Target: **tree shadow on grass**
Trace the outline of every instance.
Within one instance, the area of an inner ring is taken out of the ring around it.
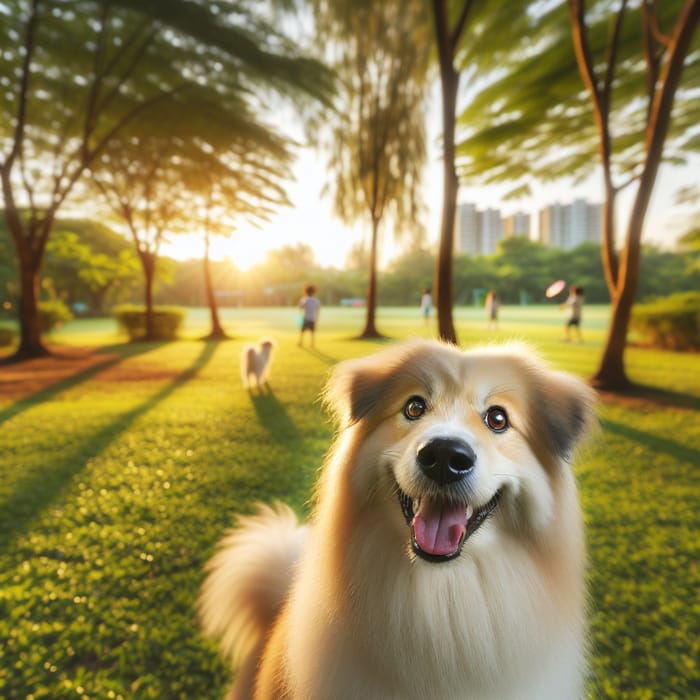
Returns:
[[[700,450],[679,443],[672,440],[645,432],[615,421],[604,419],[602,423],[605,430],[635,443],[641,444],[656,453],[663,452],[669,455],[677,461],[686,461],[696,465],[700,463]]]
[[[348,338],[349,341],[360,341],[369,343],[373,345],[377,345],[382,346],[390,344],[396,341],[396,338],[390,336],[382,335],[367,337],[360,335]]]
[[[613,392],[599,390],[600,397],[607,403],[618,405],[625,405],[631,408],[646,405],[663,408],[700,410],[700,398],[691,394],[672,391],[653,386],[634,384],[630,389]]]
[[[42,469],[34,471],[18,481],[4,502],[0,501],[0,551],[5,551],[16,536],[28,530],[32,523],[61,493],[68,485],[73,477],[83,469],[90,459],[94,458],[102,452],[140,417],[165,400],[180,387],[194,378],[211,359],[218,345],[216,341],[206,342],[202,351],[190,367],[181,372],[176,378],[151,397],[96,433],[81,447],[54,461],[49,458]],[[51,397],[67,386],[62,382],[62,388],[51,387],[45,396],[43,391],[39,400],[35,394],[32,398],[33,404]],[[84,381],[106,365],[102,365],[80,374],[88,376],[66,380],[71,385]],[[106,364],[115,364],[125,358],[121,357]],[[133,355],[146,350],[135,350]]]
[[[0,412],[0,426],[17,415],[34,406],[51,400],[60,394],[90,379],[100,372],[116,366],[125,360],[147,352],[166,343],[140,343],[138,344],[122,344],[107,346],[98,350],[96,354],[105,355],[104,359],[84,369],[52,383],[38,391],[19,399]],[[67,358],[65,362],[71,362],[72,358]],[[60,359],[59,356],[54,355],[54,359]]]

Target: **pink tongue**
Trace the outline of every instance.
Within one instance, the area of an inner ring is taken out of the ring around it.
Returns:
[[[436,555],[450,555],[456,552],[460,541],[466,529],[468,520],[465,505],[451,507],[447,504],[435,503],[424,497],[421,502],[413,521],[413,530],[416,543],[426,553]]]

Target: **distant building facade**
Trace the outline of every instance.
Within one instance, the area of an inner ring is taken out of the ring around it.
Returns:
[[[521,236],[530,238],[531,234],[531,215],[524,212],[518,211],[513,214],[503,218],[503,237],[508,238],[516,236]]]
[[[489,208],[480,211],[474,203],[463,203],[458,205],[455,224],[454,253],[473,256],[494,254],[500,240],[516,236],[522,236],[529,239],[533,238],[530,214],[520,211],[502,218],[499,209]],[[547,246],[570,250],[584,243],[588,242],[600,244],[602,240],[602,206],[580,198],[569,204],[554,203],[540,210],[538,219],[539,227],[538,241]]]
[[[602,204],[590,204],[584,199],[576,199],[571,204],[563,205],[558,202],[540,210],[539,215],[539,241],[547,246],[570,250],[586,242],[598,243],[602,242]]]
[[[472,256],[479,255],[488,255],[495,252],[498,243],[503,237],[503,223],[499,209],[489,208],[483,211],[477,209],[475,204],[469,203],[463,203],[458,206],[457,214],[455,242],[455,252]]]

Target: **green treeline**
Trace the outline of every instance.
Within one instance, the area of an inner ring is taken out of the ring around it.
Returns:
[[[545,303],[544,290],[553,280],[560,279],[583,286],[589,303],[608,303],[609,297],[602,271],[599,245],[585,244],[571,251],[549,248],[522,237],[503,240],[494,256],[456,256],[454,263],[454,295],[456,305],[480,304],[487,290],[495,288],[503,304]],[[80,314],[107,315],[116,303],[141,302],[143,281],[129,241],[103,226],[83,221],[64,221],[58,223],[56,234],[48,249],[42,277],[42,299],[60,298]],[[366,297],[367,270],[361,259],[343,270],[319,266],[310,247],[300,244],[270,251],[265,261],[246,271],[239,270],[233,261],[213,261],[212,276],[219,306],[274,306],[295,304],[306,281],[316,282],[325,305],[335,305],[346,299]],[[681,291],[700,289],[700,251],[671,252],[652,247],[644,247],[638,297],[640,301]],[[379,304],[393,306],[418,305],[423,288],[432,284],[435,260],[432,251],[418,249],[394,259],[387,268],[379,273],[378,288]],[[192,306],[206,306],[202,260],[177,261],[165,258],[161,265],[155,291],[156,303]],[[4,317],[14,316],[18,299],[16,263],[6,232],[0,230],[0,300]]]

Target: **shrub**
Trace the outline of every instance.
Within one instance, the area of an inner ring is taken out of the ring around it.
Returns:
[[[11,346],[14,341],[14,333],[13,329],[5,327],[0,327],[0,347],[4,347]]]
[[[185,310],[179,307],[171,306],[155,306],[153,310],[154,335],[151,340],[171,340],[175,338],[185,316]],[[114,308],[114,314],[121,328],[128,333],[130,340],[138,340],[146,337],[146,310],[144,306],[128,305],[123,305]]]
[[[73,315],[67,305],[59,299],[45,301],[39,301],[38,308],[40,318],[41,328],[44,333],[47,333],[58,327],[64,323],[73,319]]]
[[[633,311],[631,326],[640,333],[656,347],[674,350],[700,350],[700,292],[686,292],[676,294],[647,303],[636,306]]]

